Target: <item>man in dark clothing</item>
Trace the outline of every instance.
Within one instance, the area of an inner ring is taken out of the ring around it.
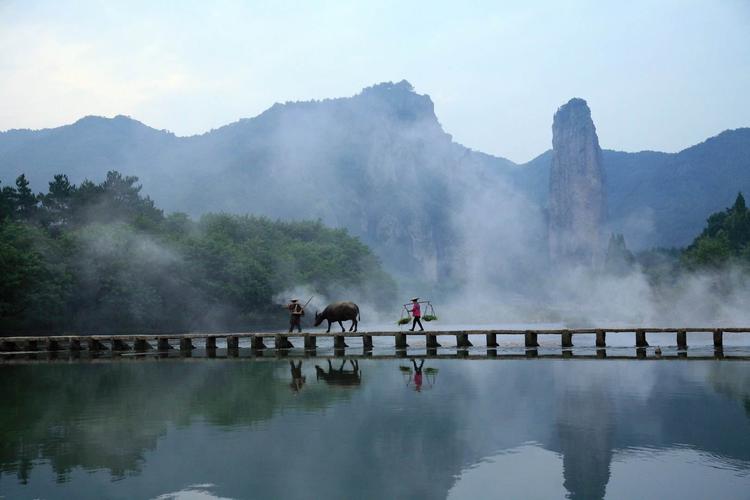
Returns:
[[[301,333],[301,318],[304,314],[304,308],[299,303],[298,299],[292,299],[288,305],[288,309],[290,313],[290,322],[289,333],[292,333],[295,327],[296,327],[299,333]]]

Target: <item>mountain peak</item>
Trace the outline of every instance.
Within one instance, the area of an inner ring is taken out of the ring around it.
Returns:
[[[437,118],[434,111],[434,104],[429,95],[416,93],[411,83],[406,80],[402,80],[396,83],[390,82],[380,83],[364,89],[352,99],[364,102],[371,108],[387,112],[404,121],[415,121],[425,119],[437,122]]]
[[[576,97],[570,99],[567,103],[559,107],[554,116],[554,121],[558,122],[569,121],[584,121],[591,122],[591,112],[586,100]]]

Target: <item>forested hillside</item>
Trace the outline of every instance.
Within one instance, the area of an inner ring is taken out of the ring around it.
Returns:
[[[79,332],[179,331],[190,329],[232,329],[264,324],[285,325],[286,313],[278,304],[290,298],[283,294],[296,286],[306,286],[323,296],[352,298],[383,308],[395,298],[395,285],[368,248],[344,230],[327,228],[319,221],[280,222],[261,217],[207,214],[196,221],[181,213],[165,215],[150,198],[142,196],[138,179],[110,171],[103,182],[84,181],[79,185],[71,184],[65,175],[56,175],[45,194],[33,194],[24,175],[18,178],[14,186],[0,186],[0,332],[74,331]]]
[[[468,249],[483,244],[467,238],[466,230],[478,214],[491,214],[487,221],[516,210],[524,218],[530,210],[543,210],[548,203],[550,152],[522,165],[472,150],[454,142],[440,124],[430,96],[417,94],[407,81],[370,86],[354,97],[276,104],[254,118],[244,119],[198,136],[178,137],[167,131],[156,130],[128,117],[85,117],[71,125],[45,130],[16,130],[0,133],[0,180],[8,184],[25,172],[33,188],[40,191],[54,174],[67,172],[72,183],[103,176],[108,169],[136,174],[144,184],[144,191],[167,211],[181,211],[196,217],[209,212],[249,213],[287,220],[319,219],[328,226],[344,228],[370,246],[389,271],[413,281],[433,284],[463,275]],[[678,153],[603,151],[602,158],[609,209],[609,231],[623,234],[632,250],[688,245],[699,232],[707,216],[731,203],[738,190],[750,192],[750,128],[725,132]],[[488,249],[515,238],[498,227],[483,233]],[[599,138],[604,149],[610,141],[608,137]],[[497,137],[498,149],[502,151],[504,138]],[[537,202],[531,208],[522,197]],[[498,225],[511,228],[511,220]],[[471,230],[470,237],[483,232]]]

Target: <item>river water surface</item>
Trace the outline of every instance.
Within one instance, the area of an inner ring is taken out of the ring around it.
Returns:
[[[511,346],[498,358],[485,358],[483,349],[472,349],[464,359],[453,350],[440,350],[448,358],[427,358],[418,376],[419,359],[388,357],[393,350],[376,350],[374,357],[357,359],[358,372],[354,374],[352,362],[334,358],[330,372],[325,348],[310,359],[293,350],[288,357],[252,356],[243,349],[238,358],[225,357],[221,348],[213,360],[196,353],[191,358],[126,357],[95,359],[0,359],[3,397],[0,407],[0,498],[152,499],[273,498],[640,498],[750,498],[750,361],[701,359],[700,346],[681,359],[665,344],[665,359],[635,359],[634,349],[622,347],[633,359],[614,359],[620,347],[607,350],[608,359],[596,359],[592,350],[576,349],[570,359],[546,359],[544,346],[536,359]],[[407,354],[418,358],[425,350],[415,348]],[[519,359],[502,359],[512,351]]]

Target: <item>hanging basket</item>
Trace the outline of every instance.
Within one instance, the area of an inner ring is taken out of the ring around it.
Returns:
[[[422,316],[422,319],[427,322],[433,321],[437,321],[438,317],[436,316],[434,308],[430,301],[427,301],[426,314]]]

